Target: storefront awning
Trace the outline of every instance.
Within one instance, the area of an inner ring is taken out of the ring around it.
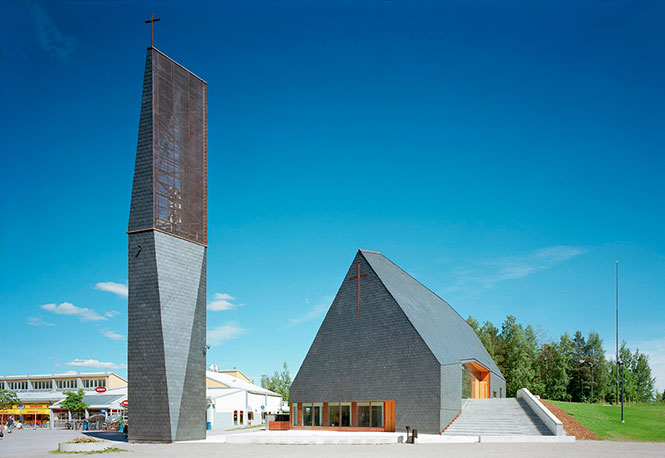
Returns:
[[[0,415],[34,415],[36,411],[37,415],[49,415],[51,411],[47,408],[27,409],[22,409],[14,408],[12,409],[4,409],[0,410]]]

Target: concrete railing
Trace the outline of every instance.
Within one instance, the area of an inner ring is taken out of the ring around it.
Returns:
[[[523,398],[529,406],[544,423],[553,434],[557,436],[564,436],[565,434],[562,422],[548,409],[526,388],[518,389],[517,398]]]

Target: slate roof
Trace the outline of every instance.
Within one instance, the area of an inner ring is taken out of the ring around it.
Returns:
[[[500,371],[473,330],[459,314],[445,301],[435,294],[398,266],[378,252],[366,250],[359,250],[362,255],[390,293],[441,365],[456,363],[461,361],[474,359],[500,377],[504,378]]]

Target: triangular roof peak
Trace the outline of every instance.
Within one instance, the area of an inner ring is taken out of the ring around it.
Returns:
[[[359,249],[360,254],[367,262],[437,359],[441,365],[457,363],[469,360],[475,360],[492,372],[504,378],[499,369],[472,328],[468,324],[449,304],[381,253],[374,251]]]

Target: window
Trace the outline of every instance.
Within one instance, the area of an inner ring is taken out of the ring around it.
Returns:
[[[13,391],[22,390],[28,390],[28,382],[26,381],[10,381],[9,383],[8,381],[9,387],[9,389]]]
[[[371,410],[371,427],[383,428],[383,402],[370,402]]]
[[[357,402],[357,409],[358,427],[370,427],[370,402]]]
[[[236,425],[238,424],[238,412],[236,409],[233,414],[233,424]]]
[[[56,384],[57,388],[61,389],[65,389],[76,388],[77,386],[77,381],[74,379],[67,379],[63,380],[56,380]]]
[[[314,404],[313,405],[313,426],[323,426],[322,418],[323,404],[321,403],[316,403]]]
[[[91,388],[104,387],[106,386],[106,382],[105,378],[101,378],[97,379],[86,379],[82,380],[84,388]]]
[[[329,403],[329,426],[334,427],[351,427],[350,417],[351,403]]]
[[[340,419],[340,408],[339,404],[329,404],[329,418],[330,426],[333,427],[337,427],[341,426]]]
[[[351,425],[351,403],[342,403],[340,404],[341,416],[341,426],[344,427],[350,427]]]
[[[240,412],[239,419],[240,424],[244,424],[244,418],[243,420],[244,413],[245,412],[241,410]]]
[[[311,426],[312,422],[312,404],[304,404],[303,402],[302,406],[303,414],[303,426]]]
[[[32,382],[33,388],[33,389],[40,390],[52,389],[52,381],[50,380],[38,380]]]
[[[383,414],[384,402],[357,402],[358,423],[358,427],[368,427],[383,428]]]
[[[291,414],[292,418],[292,424],[293,426],[297,426],[298,424],[298,405],[297,403],[293,403],[292,406]]]

